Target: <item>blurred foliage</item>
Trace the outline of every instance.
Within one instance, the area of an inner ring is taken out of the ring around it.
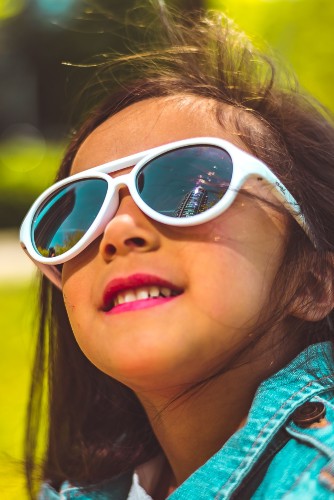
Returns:
[[[334,12],[334,0],[207,0],[207,6],[225,12],[236,21],[239,26],[250,36],[258,42],[266,42],[291,66],[299,78],[301,85],[327,107],[334,111],[334,96],[332,91],[334,80],[334,39],[333,34]]]
[[[0,19],[4,20],[15,16],[19,14],[23,11],[26,6],[26,0],[1,0],[0,5]]]
[[[28,143],[22,144],[22,141],[16,140],[12,140],[0,145],[0,227],[4,228],[15,227],[19,226],[29,207],[35,199],[46,187],[52,183],[55,176],[56,171],[59,166],[63,152],[63,146],[59,144],[44,144]]]

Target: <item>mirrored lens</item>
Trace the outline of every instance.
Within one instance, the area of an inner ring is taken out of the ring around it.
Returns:
[[[214,206],[224,195],[229,187],[233,171],[233,164],[230,156],[224,149],[214,146],[204,145],[190,146],[165,153],[149,162],[138,172],[136,180],[137,189],[145,203],[161,214],[171,217],[190,217],[203,212]]]
[[[87,231],[94,221],[100,210],[106,195],[108,188],[108,182],[102,179],[90,179],[76,181],[67,185],[51,195],[42,205],[36,214],[32,224],[32,240],[38,253],[45,257],[54,257],[63,254],[74,246],[82,237]]]

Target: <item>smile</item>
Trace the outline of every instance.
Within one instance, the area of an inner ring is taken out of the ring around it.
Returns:
[[[103,298],[103,303],[101,308],[103,312],[113,312],[117,310],[134,310],[164,303],[178,296],[182,293],[181,289],[159,278],[148,275],[139,275],[137,274],[124,279],[117,279],[110,282],[105,291]]]
[[[146,287],[141,287],[136,289],[132,289],[121,292],[117,294],[113,301],[112,307],[120,305],[124,303],[128,303],[140,300],[153,299],[160,297],[165,298],[178,295],[178,292],[165,287],[151,286]]]

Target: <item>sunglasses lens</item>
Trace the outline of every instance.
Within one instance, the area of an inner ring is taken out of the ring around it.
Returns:
[[[214,206],[225,194],[231,181],[233,170],[233,164],[230,156],[223,148],[207,145],[189,146],[165,153],[147,163],[137,174],[136,183],[137,189],[144,202],[153,209],[161,214],[171,217],[190,217],[203,212]]]
[[[32,240],[38,253],[45,257],[54,257],[63,254],[72,248],[84,235],[97,217],[105,198],[108,188],[108,184],[105,180],[96,178],[97,179],[85,179],[71,183],[60,189],[54,193],[41,205],[34,218],[32,225]]]

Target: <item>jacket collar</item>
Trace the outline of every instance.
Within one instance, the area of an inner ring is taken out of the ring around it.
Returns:
[[[330,341],[309,346],[288,365],[265,381],[260,385],[256,394],[245,426],[236,432],[213,457],[191,475],[168,499],[173,500],[191,498],[196,498],[196,492],[201,491],[202,498],[229,498],[263,454],[268,446],[289,418],[296,408],[316,395],[334,387],[333,362],[333,350]]]

